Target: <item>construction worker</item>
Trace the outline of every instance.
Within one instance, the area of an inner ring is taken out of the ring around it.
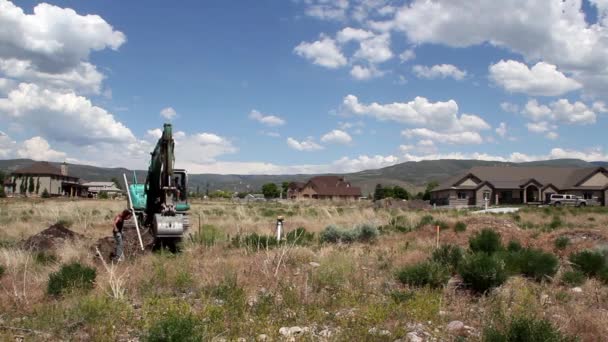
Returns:
[[[123,261],[123,230],[124,222],[130,219],[133,215],[129,209],[125,209],[114,218],[113,225],[113,235],[115,239],[115,246],[114,261]]]

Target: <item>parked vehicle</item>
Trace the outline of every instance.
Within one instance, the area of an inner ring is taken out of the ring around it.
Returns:
[[[583,207],[587,205],[587,200],[579,196],[566,194],[551,194],[549,200],[549,204],[555,206],[570,206]]]

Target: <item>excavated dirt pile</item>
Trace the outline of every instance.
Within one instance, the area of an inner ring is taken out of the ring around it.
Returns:
[[[123,228],[123,241],[124,247],[123,251],[125,259],[131,259],[144,254],[153,249],[154,241],[153,236],[146,231],[142,233],[142,239],[144,246],[144,251],[142,251],[138,240],[137,232],[135,228]],[[110,236],[99,239],[95,245],[103,257],[107,261],[111,260],[114,256],[115,250],[115,240],[113,236]]]
[[[60,246],[66,242],[83,238],[83,236],[70,230],[60,223],[58,223],[51,226],[37,234],[32,236],[23,242],[23,248],[35,251],[47,251],[52,250]]]

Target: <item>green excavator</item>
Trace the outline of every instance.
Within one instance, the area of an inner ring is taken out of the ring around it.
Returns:
[[[138,183],[134,173],[132,184],[128,185],[128,191],[129,205],[137,219],[136,226],[139,233],[139,226],[150,229],[156,244],[173,245],[181,240],[189,227],[189,213],[190,206],[188,202],[188,179],[186,170],[174,168],[175,158],[174,151],[175,143],[173,139],[171,124],[164,124],[162,135],[151,153],[151,159],[144,185]]]

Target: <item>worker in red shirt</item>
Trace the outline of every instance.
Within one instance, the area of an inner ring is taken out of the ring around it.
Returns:
[[[115,246],[114,261],[123,261],[123,230],[124,222],[130,219],[133,215],[131,211],[127,209],[125,209],[114,218],[113,223],[113,237],[114,235],[116,245]]]

